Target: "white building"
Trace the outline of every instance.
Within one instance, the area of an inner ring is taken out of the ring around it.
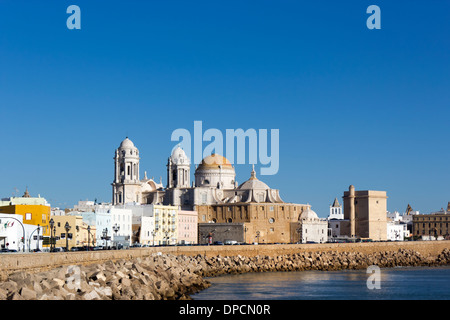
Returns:
[[[399,222],[400,221],[388,221],[387,224],[387,240],[390,241],[404,241],[406,236],[410,235],[407,228],[407,224]]]
[[[51,210],[50,215],[53,216],[65,216],[66,214],[65,210],[63,210],[57,207],[53,207],[55,208],[51,208]]]
[[[108,235],[111,237],[112,245],[120,243],[125,246],[131,245],[132,233],[132,210],[113,206],[109,209],[97,209],[95,213],[105,214],[105,213],[110,215],[111,232],[108,231]],[[102,233],[102,227],[99,228],[101,229],[97,229],[100,234]]]
[[[1,249],[5,249],[28,252],[37,249],[42,251],[43,247],[43,228],[35,225],[23,224],[23,216],[16,214],[0,214],[0,245]],[[23,240],[23,239],[25,239],[25,245]]]
[[[139,237],[139,243],[142,244],[152,245],[156,244],[155,237],[156,237],[155,230],[155,221],[154,217],[142,216],[141,219]]]
[[[392,212],[387,212],[387,218],[394,222],[406,225],[402,227],[407,231],[404,231],[404,237],[408,237],[412,236],[413,220],[413,216],[421,213],[418,211],[413,211],[408,204],[409,211],[407,208],[407,212],[401,214],[397,211]]]
[[[155,222],[154,205],[142,205],[134,203],[135,204],[128,204],[121,207],[128,209],[132,211],[132,228],[133,234],[132,243],[138,243],[142,244],[153,245],[153,241],[155,228]]]
[[[308,207],[301,215],[299,219],[299,226],[297,230],[299,235],[300,242],[305,243],[311,242],[318,243],[323,243],[328,241],[328,223],[327,219],[320,219],[315,212]]]
[[[109,203],[98,203],[95,201],[85,200],[87,201],[79,201],[77,205],[74,206],[74,211],[83,212],[92,212],[97,210],[98,209],[109,209],[113,206]]]

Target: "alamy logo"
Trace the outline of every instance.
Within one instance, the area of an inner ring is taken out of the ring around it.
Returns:
[[[380,267],[379,267],[375,265],[372,265],[367,268],[366,273],[371,275],[368,278],[366,283],[369,290],[380,289],[381,289],[381,272]]]
[[[368,18],[366,22],[367,28],[371,30],[376,29],[381,29],[381,11],[379,6],[375,5],[371,5],[367,8],[366,13],[371,14]]]
[[[81,29],[81,11],[79,6],[75,5],[71,5],[67,8],[66,13],[71,14],[67,19],[66,23],[67,27],[69,30],[76,29]]]
[[[229,160],[231,164],[246,164],[246,158],[248,155],[248,164],[254,164],[259,163],[266,166],[260,169],[260,175],[274,175],[278,172],[279,166],[279,129],[270,129],[270,146],[268,139],[268,129],[257,129],[250,128],[244,131],[243,129],[226,129],[225,136],[219,129],[211,128],[203,132],[203,125],[202,121],[194,121],[193,139],[190,130],[179,128],[173,131],[171,137],[171,141],[179,141],[178,145],[184,150],[188,158],[192,160],[192,142],[193,144],[193,155],[194,163],[198,164],[206,157],[214,153],[224,156]],[[210,143],[203,148],[203,142],[210,142]],[[226,151],[224,154],[224,139]]]

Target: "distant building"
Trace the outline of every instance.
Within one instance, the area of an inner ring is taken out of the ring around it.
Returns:
[[[333,241],[335,239],[343,237],[348,238],[349,238],[349,234],[350,226],[349,220],[345,219],[333,219],[328,221],[329,237],[329,241]]]
[[[54,229],[53,237],[56,237],[55,247],[60,247],[65,248],[67,243],[69,251],[74,247],[95,246],[96,244],[96,227],[91,225],[88,231],[89,224],[83,221],[83,217],[80,215],[67,215],[65,216],[53,216],[52,218],[54,222]],[[67,232],[65,227],[67,223],[70,228]]]
[[[197,211],[180,210],[178,213],[178,225],[177,227],[178,231],[177,242],[181,244],[194,244],[198,243],[198,215]]]
[[[328,223],[327,219],[320,219],[314,211],[309,208],[307,208],[300,216],[297,227],[296,225],[297,237],[296,242],[307,243],[324,243],[328,241]]]
[[[88,200],[84,201],[79,201],[77,205],[74,206],[73,211],[84,212],[92,212],[98,209],[109,209],[112,207],[111,203],[97,203],[97,201],[93,201]]]
[[[405,239],[405,235],[406,237],[410,234],[409,233],[407,229],[407,225],[398,221],[388,221],[387,224],[387,240],[392,241],[404,241]]]
[[[110,215],[111,230],[110,232],[108,228],[108,234],[111,238],[110,241],[110,245],[114,246],[114,245],[118,246],[119,245],[126,247],[130,246],[132,242],[132,210],[127,208],[117,207],[112,206],[108,209],[106,208],[102,208],[96,209],[95,213],[105,213]],[[100,229],[97,232],[102,233],[104,231]]]
[[[443,210],[430,214],[419,214],[413,216],[413,236],[421,238],[424,240],[437,240],[448,239],[450,235],[450,212],[447,210]]]
[[[92,227],[96,227],[96,243],[99,245],[107,245],[103,238],[104,233],[107,236],[111,237],[113,232],[112,227],[112,217],[110,213],[103,211],[94,212],[90,211],[91,212],[84,212],[72,211],[66,214],[69,215],[77,215],[82,217],[83,222],[87,224]]]
[[[408,204],[408,207],[405,213],[401,214],[397,211],[392,212],[387,212],[387,215],[388,221],[392,221],[396,223],[396,224],[400,224],[404,225],[402,227],[404,231],[404,237],[407,238],[411,237],[413,234],[413,216],[416,215],[420,214],[419,211],[414,211]],[[388,229],[388,240],[390,232]]]
[[[47,247],[48,239],[50,232],[49,224],[50,218],[50,212],[51,210],[50,205],[45,198],[39,197],[31,197],[27,189],[22,197],[17,197],[3,198],[0,202],[0,213],[13,214],[21,215],[23,218],[23,223],[29,225],[38,226],[42,227],[41,231],[44,238],[43,244]]]
[[[383,241],[387,240],[387,196],[385,191],[374,191],[370,190],[364,191],[355,191],[354,185],[350,185],[349,191],[345,192],[343,197],[344,205],[344,218],[349,221],[349,229],[346,233],[349,237],[356,238],[369,239]]]
[[[23,222],[23,216],[16,214],[6,214],[0,213],[0,249],[5,249],[21,251],[32,251],[36,249],[43,250],[43,241],[42,228],[35,225],[25,224]]]

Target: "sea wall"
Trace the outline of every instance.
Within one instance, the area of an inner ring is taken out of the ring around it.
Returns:
[[[0,261],[5,280],[0,283],[0,299],[81,299],[85,300],[100,299],[189,299],[190,294],[208,287],[209,283],[203,278],[233,273],[280,271],[333,270],[366,268],[372,264],[381,267],[408,266],[434,266],[450,264],[449,241],[434,242],[337,244],[309,245],[280,245],[189,247],[153,248],[133,250],[98,252],[81,252],[48,254],[2,255]],[[39,257],[33,266],[29,257]],[[6,266],[11,266],[13,270],[5,270]],[[46,260],[50,265],[43,265]]]
[[[361,243],[336,243],[314,244],[291,244],[269,245],[238,245],[216,246],[180,246],[137,248],[126,250],[113,250],[81,252],[36,253],[22,254],[18,253],[12,254],[0,254],[0,281],[6,279],[8,274],[23,270],[30,272],[37,272],[64,266],[75,264],[83,265],[124,259],[129,260],[148,257],[159,252],[165,254],[193,256],[202,255],[206,257],[223,256],[239,256],[252,257],[260,255],[265,256],[270,256],[301,253],[306,252],[357,252],[367,254],[386,251],[397,251],[401,249],[418,251],[422,256],[436,256],[445,249],[450,247],[450,241],[415,241],[413,242],[383,242]]]

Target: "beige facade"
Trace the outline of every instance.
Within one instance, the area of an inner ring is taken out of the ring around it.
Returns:
[[[291,234],[291,223],[297,223],[302,212],[310,207],[308,205],[285,203],[235,203],[233,204],[226,204],[203,206],[197,206],[197,210],[199,215],[199,223],[244,223],[244,242],[249,243],[257,242],[258,243],[292,243],[295,236]]]
[[[387,240],[387,196],[385,191],[375,191],[371,190],[363,191],[355,191],[354,185],[350,185],[349,191],[345,192],[343,197],[344,205],[344,219],[349,219],[350,231],[349,237],[364,238],[383,241]]]
[[[56,236],[56,247],[66,247],[66,240],[70,251],[71,247],[80,247],[88,245],[88,241],[90,242],[90,246],[94,246],[95,241],[96,237],[96,226],[90,226],[90,233],[88,237],[88,224],[84,222],[82,216],[75,216],[69,215],[67,216],[53,216],[55,233],[53,233],[53,236]],[[66,232],[65,227],[66,221],[70,227],[70,231]]]

